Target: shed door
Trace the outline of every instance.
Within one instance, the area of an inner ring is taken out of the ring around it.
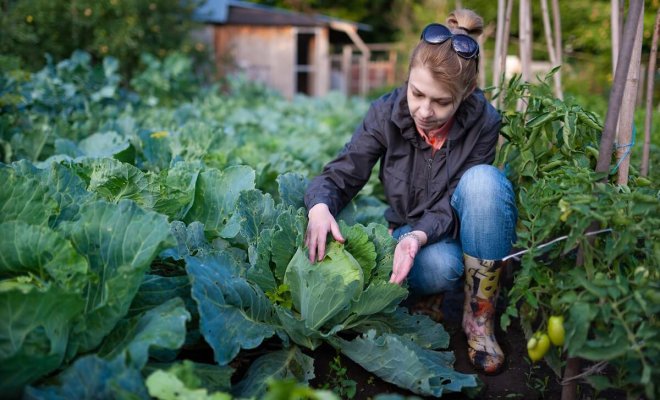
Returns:
[[[317,28],[295,28],[296,40],[296,66],[295,71],[296,93],[300,93],[313,96],[316,92],[315,81],[318,70],[317,59],[318,61],[317,46],[318,38],[317,38]]]

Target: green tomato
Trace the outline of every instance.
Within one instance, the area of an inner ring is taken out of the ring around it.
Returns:
[[[565,339],[565,329],[563,324],[564,320],[563,316],[558,315],[554,315],[549,318],[548,323],[548,335],[550,340],[553,345],[558,346],[563,346]]]
[[[550,348],[550,340],[547,334],[539,331],[534,334],[529,340],[527,344],[527,348],[530,359],[534,362],[541,360]]]

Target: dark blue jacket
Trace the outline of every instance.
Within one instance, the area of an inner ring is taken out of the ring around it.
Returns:
[[[383,185],[389,207],[384,216],[394,228],[408,223],[415,230],[424,231],[428,237],[428,243],[433,243],[448,235],[457,236],[459,227],[457,218],[450,204],[450,199],[463,173],[472,166],[479,164],[493,164],[501,120],[500,114],[487,100],[481,90],[477,89],[460,104],[447,140],[442,148],[433,155],[432,149],[417,132],[407,104],[407,83],[373,102],[362,123],[357,128],[351,139],[336,158],[325,166],[321,174],[312,180],[305,194],[305,204],[308,209],[318,203],[326,203],[335,217],[360,190],[369,179],[373,166],[380,160],[379,177]]]

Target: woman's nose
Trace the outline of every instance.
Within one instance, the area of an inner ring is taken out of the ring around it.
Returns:
[[[433,114],[433,110],[430,104],[431,103],[424,102],[426,103],[422,103],[419,109],[420,117],[424,118],[428,118],[432,116]]]

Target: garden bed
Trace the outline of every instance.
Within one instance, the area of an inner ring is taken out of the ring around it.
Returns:
[[[500,344],[507,356],[505,368],[499,374],[490,376],[482,373],[478,375],[484,386],[478,398],[485,399],[558,399],[561,394],[561,387],[555,375],[545,363],[531,364],[526,355],[526,341],[523,333],[518,324],[513,323],[505,333],[498,329],[497,336]],[[461,329],[461,316],[463,296],[460,291],[446,294],[443,306],[445,318],[443,324],[451,337],[449,350],[453,351],[456,357],[455,369],[464,373],[476,373],[468,361],[466,338]],[[414,393],[409,392],[374,377],[367,371],[347,358],[340,355],[340,362],[347,370],[346,377],[356,382],[357,391],[354,399],[367,399],[381,393],[393,393],[412,397]],[[314,386],[319,387],[336,385],[336,373],[331,368],[338,353],[331,347],[324,344],[313,353],[317,378],[310,383]],[[466,398],[461,394],[448,394],[442,398],[453,399]]]

